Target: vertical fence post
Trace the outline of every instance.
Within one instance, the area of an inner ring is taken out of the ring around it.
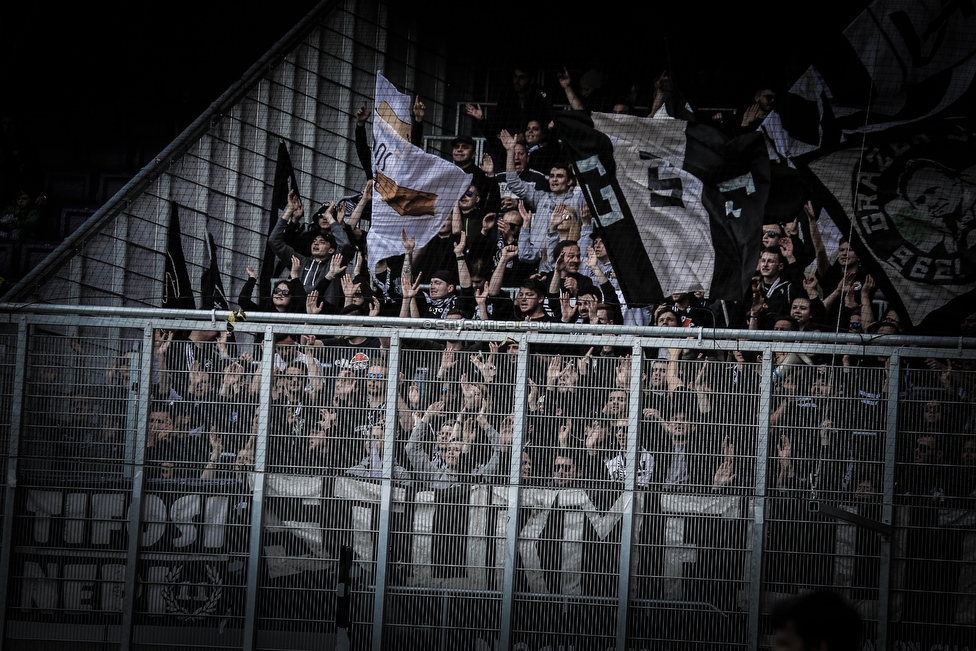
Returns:
[[[397,423],[398,385],[400,358],[400,350],[399,331],[394,331],[390,338],[390,351],[387,366],[387,379],[386,408],[384,428],[383,473],[381,489],[380,516],[376,552],[376,562],[374,578],[372,647],[373,651],[383,651],[383,640],[386,584],[392,507],[393,477],[396,427]]]
[[[641,382],[643,367],[643,349],[640,340],[636,340],[632,348],[629,386],[628,423],[628,434],[625,465],[627,469],[624,485],[624,494],[629,496],[625,506],[621,529],[617,614],[616,647],[617,651],[626,651],[630,617],[630,572],[634,541],[634,513],[637,496],[638,452],[640,433],[641,405]]]
[[[762,352],[759,415],[759,429],[757,438],[755,483],[753,500],[750,580],[747,588],[749,613],[749,649],[759,649],[759,626],[764,532],[765,510],[765,500],[768,470],[768,456],[770,432],[770,416],[772,401],[773,368],[772,364],[773,354],[772,348],[767,345]]]
[[[889,374],[887,389],[886,418],[886,434],[884,452],[884,468],[882,522],[888,525],[893,525],[893,500],[895,477],[896,447],[899,414],[898,403],[900,380],[900,353],[896,350],[890,355]],[[891,578],[890,574],[891,562],[891,536],[882,536],[880,552],[879,585],[877,636],[877,649],[886,649]]]
[[[125,579],[120,651],[128,651],[132,645],[134,629],[134,613],[138,576],[137,560],[142,536],[142,509],[145,478],[144,468],[148,425],[148,419],[150,411],[154,333],[153,325],[150,321],[144,328],[141,350],[139,352],[138,385],[136,389],[138,407],[136,411],[135,430],[136,434],[134,448],[131,496],[128,518],[128,538],[125,571]],[[134,370],[130,369],[130,391]]]
[[[508,651],[512,645],[515,575],[517,567],[518,515],[521,473],[521,459],[524,446],[524,438],[526,422],[526,408],[529,352],[527,344],[527,339],[524,335],[520,341],[516,372],[516,390],[514,404],[513,437],[511,451],[508,498],[506,542],[504,564],[504,575],[502,591],[502,608],[498,644],[495,651]]]
[[[269,430],[272,382],[272,368],[274,360],[274,334],[271,326],[267,326],[263,342],[258,427],[256,438],[249,540],[243,647],[244,651],[251,651],[256,648],[258,591],[260,578],[265,478],[267,466],[268,434]]]
[[[19,320],[13,360],[13,383],[11,389],[10,420],[8,444],[2,533],[0,539],[0,648],[3,648],[6,637],[7,599],[9,584],[12,538],[15,515],[17,476],[17,465],[19,453],[20,434],[22,429],[23,409],[25,401],[25,370],[27,365],[28,329],[25,318]]]

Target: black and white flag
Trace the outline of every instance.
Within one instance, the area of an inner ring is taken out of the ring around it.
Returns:
[[[955,300],[971,313],[973,309],[967,295],[976,290],[976,118],[960,118],[931,121],[866,137],[863,142],[822,156],[808,163],[808,168],[828,192],[827,210],[843,232],[850,232],[859,254],[871,269],[887,297],[917,326],[927,315]]]
[[[664,296],[678,292],[704,291],[710,299],[740,300],[746,292],[760,252],[763,211],[769,188],[769,163],[760,134],[753,133],[730,140],[713,127],[677,119],[641,118],[626,115],[593,113],[592,128],[580,114],[557,119],[561,137],[576,156],[577,178],[605,235],[604,241],[628,305],[648,305],[661,302]]]

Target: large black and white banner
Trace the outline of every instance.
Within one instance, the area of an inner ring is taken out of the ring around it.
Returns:
[[[625,115],[593,113],[591,126],[581,116],[559,118],[560,134],[575,155],[579,181],[605,234],[605,242],[626,299],[632,305],[653,304],[672,292],[704,291],[712,299],[740,300],[746,292],[759,255],[763,214],[770,183],[768,160],[759,133],[729,140],[713,127],[674,119],[639,118]]]
[[[908,127],[865,138],[863,144],[828,153],[808,163],[809,169],[827,192],[828,210],[843,232],[852,232],[857,248],[885,290],[886,297],[900,305],[916,325],[930,313],[956,299],[963,310],[969,294],[976,289],[976,121],[969,119],[947,119]]]
[[[257,614],[260,630],[282,636],[299,629],[317,633],[327,649],[335,623],[339,546],[353,548],[352,621],[371,622],[373,599],[384,599],[390,640],[410,648],[426,648],[432,640],[467,649],[494,649],[499,629],[508,560],[513,560],[514,648],[536,651],[549,647],[608,648],[614,638],[620,575],[629,575],[631,607],[643,614],[634,620],[634,649],[654,648],[653,640],[684,638],[720,644],[740,644],[751,597],[754,528],[749,498],[735,495],[628,492],[610,489],[524,487],[520,490],[514,556],[510,556],[509,487],[473,483],[440,492],[392,488],[385,593],[375,595],[384,485],[352,476],[266,475]],[[231,630],[241,631],[245,613],[247,568],[251,565],[250,500],[240,482],[155,483],[143,494],[134,597],[126,595],[131,497],[126,487],[26,487],[17,505],[18,526],[11,551],[9,623],[69,622],[80,626],[117,624],[128,599],[133,597],[137,625],[218,638]],[[929,621],[955,626],[962,635],[976,622],[976,536],[972,509],[898,507],[892,544],[892,622]],[[833,585],[872,617],[879,604],[880,535],[809,511],[805,501],[790,497],[769,501],[763,542],[763,599],[788,596],[800,588]],[[917,630],[893,628],[893,637],[920,649]],[[844,510],[874,518],[879,505],[846,505]],[[634,515],[630,541],[621,537],[628,512]],[[942,628],[938,643],[962,642]],[[940,602],[929,597],[935,593],[949,595]],[[953,573],[935,570],[950,562]],[[681,633],[687,624],[703,628]]]

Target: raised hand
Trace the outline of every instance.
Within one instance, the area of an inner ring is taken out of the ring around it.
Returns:
[[[599,268],[599,261],[596,253],[594,247],[589,247],[587,251],[587,257],[585,263],[588,268],[595,270]]]
[[[555,385],[562,372],[562,355],[555,355],[551,360],[548,366],[546,374],[546,381],[547,385],[551,386]]]
[[[340,280],[340,282],[344,297],[350,299],[354,297],[356,293],[360,288],[361,284],[353,282],[353,278],[347,275],[343,275]]]
[[[358,109],[355,115],[357,122],[358,126],[364,126],[367,120],[369,115],[369,110],[365,101],[362,106]]]
[[[499,134],[499,138],[504,148],[508,151],[513,149],[517,142],[516,137],[512,135],[506,130],[502,130]]]
[[[793,256],[794,249],[793,242],[791,238],[787,236],[780,239],[780,247],[783,254],[788,259]]]
[[[785,470],[791,466],[791,443],[789,438],[784,434],[780,436],[780,440],[776,447],[781,468]]]
[[[403,246],[406,253],[411,253],[415,249],[416,245],[416,236],[408,236],[405,228],[401,228],[401,237]]]
[[[476,121],[480,121],[484,119],[484,112],[480,104],[475,105],[470,103],[465,105],[465,113]]]
[[[458,257],[465,255],[466,239],[466,235],[464,231],[461,231],[459,242],[455,244],[453,248],[455,256]]]
[[[324,308],[323,304],[319,302],[319,294],[318,290],[313,290],[307,295],[306,302],[306,313],[311,314],[320,314],[323,312]]]
[[[255,280],[259,280],[259,277],[252,266],[247,266],[246,268],[246,272],[249,277]]]
[[[424,119],[425,115],[426,108],[424,103],[420,99],[418,94],[414,99],[413,108],[413,114],[414,120],[418,123],[422,123]]]
[[[483,156],[482,161],[480,166],[483,172],[489,177],[493,177],[495,173],[494,167],[494,163],[492,157],[486,152]]]
[[[487,235],[496,224],[497,222],[497,213],[487,213],[483,218],[482,223],[482,227],[481,231],[483,235]]]
[[[294,221],[298,221],[304,216],[304,207],[297,193],[294,189],[291,189],[288,194],[288,208]]]
[[[172,343],[174,335],[174,331],[170,330],[165,332],[158,330],[154,333],[153,355],[158,356],[164,356],[168,351]]]
[[[336,253],[331,257],[329,270],[326,275],[326,279],[332,280],[344,272],[347,266],[342,264],[342,253]]]
[[[519,252],[519,247],[515,244],[505,246],[501,251],[500,258],[500,263],[506,263],[511,260],[517,257]]]
[[[572,433],[572,424],[571,419],[567,418],[564,424],[560,425],[558,433],[558,444],[560,448],[565,448],[569,447],[569,439]]]
[[[562,88],[566,88],[570,86],[571,82],[571,77],[567,69],[564,65],[564,70],[561,72],[557,72],[557,78]]]
[[[404,300],[409,300],[415,298],[419,292],[422,273],[417,276],[416,282],[411,282],[408,274],[402,274],[401,279],[401,292]]]
[[[563,322],[570,322],[576,314],[576,309],[571,302],[571,295],[567,292],[561,292],[559,302],[562,319]]]
[[[528,230],[530,229],[533,216],[533,213],[526,208],[523,202],[519,202],[518,207],[519,212],[523,219],[523,230]]]

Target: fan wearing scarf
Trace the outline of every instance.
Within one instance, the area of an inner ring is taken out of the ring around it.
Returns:
[[[423,293],[423,299],[426,305],[422,304],[419,306],[422,318],[429,319],[436,318],[440,319],[447,318],[448,313],[457,305],[458,297],[456,291],[456,282],[453,274],[446,270],[439,270],[432,275],[429,285],[429,291]]]

